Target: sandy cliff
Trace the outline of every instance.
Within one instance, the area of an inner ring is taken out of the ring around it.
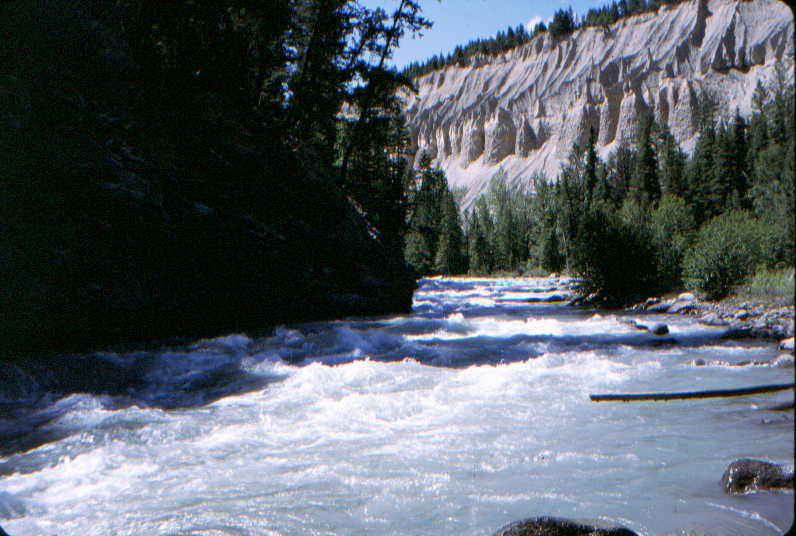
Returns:
[[[415,147],[433,154],[453,185],[467,187],[466,206],[486,187],[491,176],[502,167],[511,182],[527,183],[534,172],[541,171],[553,178],[575,142],[586,141],[591,126],[597,130],[600,153],[605,156],[619,144],[633,141],[637,114],[652,111],[658,121],[667,123],[682,147],[690,152],[695,142],[694,106],[699,95],[705,91],[717,101],[719,113],[728,117],[737,108],[748,114],[757,80],[768,81],[774,76],[776,63],[784,65],[793,80],[794,52],[794,18],[785,3],[774,0],[710,0],[703,4],[694,0],[624,19],[609,27],[586,27],[557,42],[545,33],[524,45],[494,58],[473,58],[467,67],[452,66],[416,79],[418,94],[406,97],[405,108]]]

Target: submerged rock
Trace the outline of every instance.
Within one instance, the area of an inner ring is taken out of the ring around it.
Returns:
[[[634,532],[622,526],[612,526],[600,521],[587,521],[583,522],[553,517],[532,518],[512,523],[500,529],[492,536],[639,536]]]
[[[792,468],[788,470],[777,464],[760,460],[742,459],[731,463],[722,476],[721,484],[727,494],[744,494],[759,491],[767,491],[779,489],[794,489],[794,474]]]

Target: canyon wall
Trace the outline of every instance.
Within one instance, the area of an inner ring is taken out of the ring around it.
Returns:
[[[557,40],[544,32],[527,43],[495,57],[474,56],[465,67],[453,65],[415,80],[418,92],[404,97],[411,138],[418,155],[425,150],[446,173],[451,186],[467,188],[464,204],[468,207],[487,186],[491,177],[502,168],[511,184],[529,184],[534,173],[541,172],[554,179],[574,144],[587,141],[591,127],[597,132],[599,152],[604,158],[619,145],[634,142],[637,115],[652,112],[658,122],[667,123],[683,150],[692,151],[696,138],[695,106],[703,94],[716,101],[718,118],[732,116],[737,108],[743,115],[751,112],[752,97],[758,80],[766,84],[772,82],[779,64],[792,84],[794,76],[794,18],[787,5],[777,0],[693,0],[620,20],[609,27],[587,27]]]

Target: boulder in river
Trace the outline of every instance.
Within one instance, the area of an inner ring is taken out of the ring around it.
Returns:
[[[656,323],[648,328],[651,333],[655,335],[665,335],[669,333],[669,329],[667,325],[663,323]]]
[[[760,460],[742,459],[731,463],[722,475],[721,484],[727,494],[744,494],[757,491],[767,491],[779,489],[794,489],[794,474],[792,468],[788,470],[777,464]]]
[[[770,364],[770,366],[778,368],[794,368],[794,357],[792,354],[784,353],[776,357]]]
[[[537,517],[512,523],[497,531],[493,536],[639,536],[634,532],[622,526],[610,525],[600,521],[577,521],[553,517]]]
[[[795,341],[794,337],[790,337],[781,341],[779,345],[780,350],[788,351],[792,353],[794,352],[795,345]]]

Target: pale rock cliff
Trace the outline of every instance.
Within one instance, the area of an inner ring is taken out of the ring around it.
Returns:
[[[536,171],[554,179],[575,142],[586,142],[591,128],[596,130],[600,155],[605,157],[619,145],[634,141],[638,114],[652,112],[658,121],[667,123],[683,149],[692,151],[695,141],[694,108],[700,95],[707,94],[717,102],[719,116],[730,117],[737,107],[744,115],[750,113],[752,96],[758,80],[766,83],[773,78],[777,64],[785,67],[792,83],[794,64],[794,19],[787,5],[777,0],[694,0],[618,21],[609,27],[588,27],[557,41],[544,33],[520,47],[493,58],[474,57],[466,67],[451,66],[416,79],[418,94],[405,96],[405,110],[414,147],[433,155],[453,186],[467,188],[464,204],[468,207],[487,186],[490,178],[502,167],[512,184],[528,184]]]

